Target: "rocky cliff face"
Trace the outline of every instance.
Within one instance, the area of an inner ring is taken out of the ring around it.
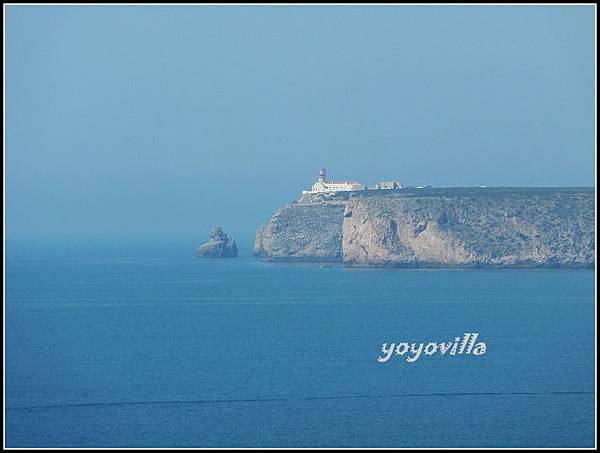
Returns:
[[[585,188],[454,188],[450,189],[417,189],[391,193],[376,191],[338,196],[306,196],[280,210],[257,234],[254,254],[269,259],[333,260],[361,266],[438,267],[538,266],[565,267],[593,266],[595,249],[594,189]]]
[[[278,210],[268,223],[258,230],[254,247],[254,255],[260,257],[271,260],[326,261],[342,261],[342,226],[345,202],[338,200],[316,199],[305,198],[300,201],[289,204]]]

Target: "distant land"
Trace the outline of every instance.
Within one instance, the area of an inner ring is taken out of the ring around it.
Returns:
[[[267,260],[338,262],[355,266],[402,267],[593,267],[595,263],[595,189],[590,187],[487,187],[441,188],[424,187],[406,189],[308,193],[278,210],[268,222],[257,231],[253,255]]]

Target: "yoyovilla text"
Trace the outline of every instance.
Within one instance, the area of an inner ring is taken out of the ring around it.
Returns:
[[[436,354],[443,356],[453,356],[465,354],[471,354],[475,356],[479,356],[485,354],[486,350],[486,342],[476,342],[480,333],[464,333],[462,339],[458,336],[452,341],[438,343],[436,342],[421,343],[401,341],[397,343],[382,343],[381,354],[378,358],[378,362],[386,362],[394,355],[400,356],[405,361],[411,363],[415,362],[422,356],[432,356]]]

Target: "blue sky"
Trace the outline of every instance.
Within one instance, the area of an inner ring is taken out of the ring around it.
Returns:
[[[7,6],[6,11],[6,102],[6,225],[8,238],[76,237],[195,238],[201,243],[210,227],[218,223],[232,236],[249,237],[283,204],[294,199],[315,180],[319,165],[325,165],[331,178],[369,183],[398,179],[409,184],[515,186],[594,186],[595,55],[594,7],[390,7],[205,7],[127,7]]]

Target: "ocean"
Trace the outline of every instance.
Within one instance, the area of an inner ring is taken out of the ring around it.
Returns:
[[[305,263],[268,263],[247,256],[220,260],[193,260],[192,253],[169,253],[166,245],[149,254],[145,249],[91,246],[72,253],[51,253],[11,248],[6,256],[5,347],[6,447],[593,447],[595,439],[594,269],[478,270],[361,269]],[[424,354],[412,363],[395,354],[386,362],[378,362],[383,343],[444,342],[474,331],[486,346],[485,354]]]

